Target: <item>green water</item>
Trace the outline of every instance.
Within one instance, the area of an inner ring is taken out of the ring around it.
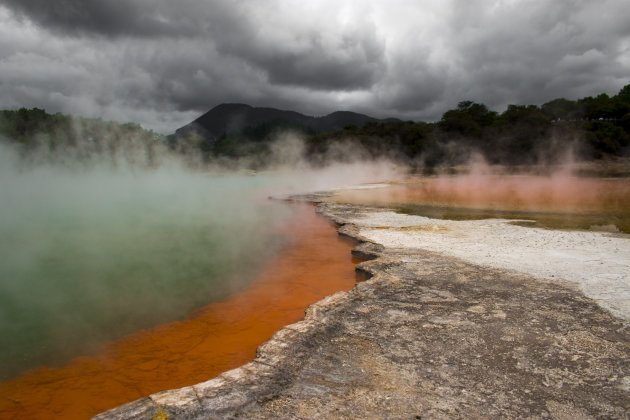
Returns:
[[[0,165],[0,379],[6,379],[32,367],[43,365],[54,366],[131,332],[188,316],[195,309],[222,298],[246,285],[265,261],[285,244],[287,239],[274,232],[274,226],[290,215],[287,206],[260,198],[258,192],[270,182],[263,177],[233,176],[214,176],[171,169],[137,171],[106,168],[79,171],[48,167],[31,170],[18,170],[5,158]]]
[[[459,220],[479,220],[493,218],[511,219],[518,220],[511,223],[519,226],[566,230],[583,230],[630,233],[630,214],[622,212],[594,213],[562,213],[491,209],[475,209],[469,208],[415,204],[408,204],[395,208],[399,213],[415,215],[438,219]]]

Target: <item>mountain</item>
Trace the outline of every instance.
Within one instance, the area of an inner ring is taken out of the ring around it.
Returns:
[[[238,135],[246,132],[251,133],[256,132],[255,128],[276,126],[296,128],[308,132],[317,133],[338,130],[350,125],[361,126],[368,122],[390,122],[399,120],[390,118],[381,120],[362,114],[346,111],[338,111],[322,117],[313,117],[304,115],[294,111],[289,111],[263,107],[254,107],[244,104],[220,104],[190,123],[176,130],[174,136],[175,140],[186,137],[195,133],[205,140],[213,143],[225,135]]]

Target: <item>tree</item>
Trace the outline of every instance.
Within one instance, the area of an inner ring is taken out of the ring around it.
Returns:
[[[595,157],[601,157],[602,153],[605,153],[617,155],[621,154],[623,148],[630,143],[630,137],[619,125],[606,121],[592,121],[587,128],[587,141],[593,148],[595,152]]]
[[[575,120],[584,118],[585,111],[582,105],[575,101],[568,100],[564,98],[557,98],[542,105],[541,109],[548,119],[553,120]]]
[[[458,104],[457,109],[451,110],[444,113],[439,125],[444,131],[451,132],[456,132],[466,137],[481,137],[484,127],[490,126],[494,121],[497,115],[497,112],[489,111],[485,105],[472,102],[473,101],[463,101]]]
[[[585,117],[590,120],[606,119],[615,118],[615,109],[614,104],[610,97],[607,94],[603,93],[595,97],[587,97],[578,101],[585,105]]]
[[[627,84],[629,85],[625,85],[619,92],[618,95],[626,95],[630,97],[630,84]]]

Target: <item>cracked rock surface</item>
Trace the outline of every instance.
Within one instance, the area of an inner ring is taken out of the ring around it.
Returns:
[[[630,414],[630,332],[627,322],[610,314],[574,288],[501,269],[484,267],[428,251],[405,248],[385,248],[360,237],[358,227],[344,222],[362,208],[321,204],[318,209],[341,225],[340,233],[363,241],[352,253],[361,259],[371,259],[356,266],[369,280],[360,283],[348,293],[340,292],[311,306],[301,322],[283,328],[258,349],[256,360],[208,381],[181,389],[161,392],[98,415],[96,419],[152,419],[159,415],[179,419],[252,419],[375,418],[408,419],[433,418],[545,418],[558,419],[629,418]]]

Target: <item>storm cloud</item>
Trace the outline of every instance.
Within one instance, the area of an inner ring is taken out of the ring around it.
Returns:
[[[332,1],[302,2],[289,0],[251,1],[206,0],[128,0],[123,3],[113,0],[0,0],[0,108],[42,107],[50,111],[136,122],[168,134],[219,103],[237,102],[295,110],[315,116],[342,109],[368,113],[377,117],[391,116],[432,122],[463,99],[481,102],[500,112],[509,104],[540,104],[560,96],[572,99],[604,92],[614,94],[630,81],[630,24],[624,0],[594,2],[574,0],[532,1],[518,0],[490,1]]]

